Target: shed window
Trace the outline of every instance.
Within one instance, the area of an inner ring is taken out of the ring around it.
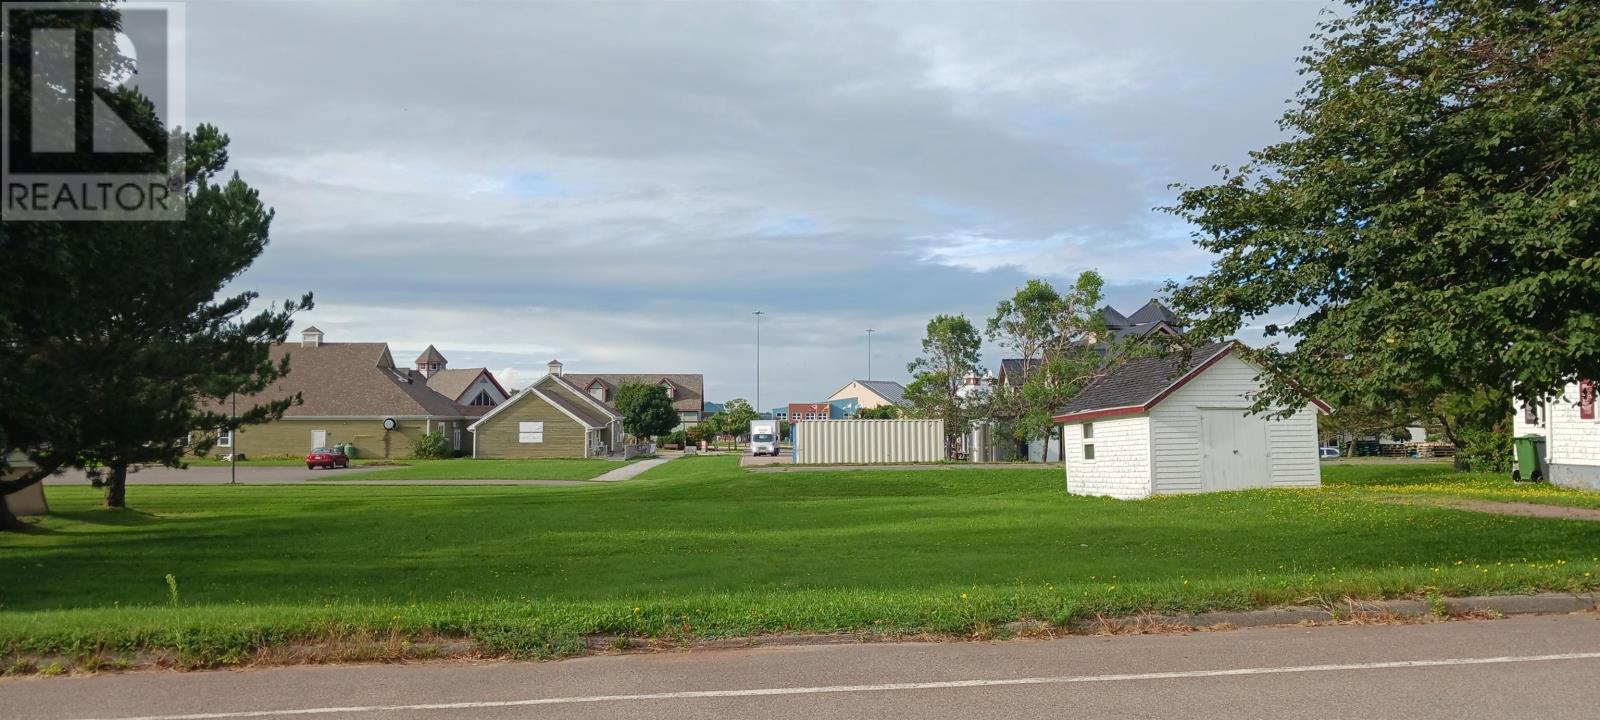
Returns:
[[[544,422],[519,422],[518,427],[519,443],[543,443],[544,426]]]
[[[232,447],[233,432],[228,429],[221,429],[218,433],[216,444],[217,447],[228,448]]]
[[[1083,438],[1087,440],[1094,438],[1094,424],[1092,423],[1084,423],[1082,427],[1083,433]]]
[[[1095,447],[1092,443],[1083,445],[1083,454],[1085,460],[1091,460],[1095,459]]]

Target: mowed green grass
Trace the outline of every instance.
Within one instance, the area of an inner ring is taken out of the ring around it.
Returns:
[[[1060,623],[1102,614],[1254,607],[1266,604],[1433,593],[1594,589],[1600,570],[1600,523],[1512,517],[1388,502],[1406,484],[1441,487],[1457,482],[1469,493],[1495,492],[1494,477],[1379,466],[1328,468],[1323,490],[1253,491],[1128,502],[1067,496],[1059,469],[889,470],[764,474],[743,472],[731,456],[677,459],[625,484],[563,487],[147,486],[130,488],[131,512],[102,511],[92,488],[50,487],[53,514],[32,533],[0,537],[0,654],[163,648],[202,664],[234,662],[263,646],[345,633],[465,637],[492,651],[539,656],[577,651],[583,634],[709,637],[788,631],[982,632],[1008,620],[1037,619]],[[164,577],[170,573],[179,585],[175,604]]]

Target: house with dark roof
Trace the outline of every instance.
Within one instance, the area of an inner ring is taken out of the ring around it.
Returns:
[[[624,417],[609,404],[591,395],[584,386],[556,372],[545,375],[505,402],[499,404],[468,426],[474,437],[474,458],[608,458],[622,451]]]
[[[703,421],[705,415],[703,374],[668,373],[568,373],[561,362],[553,359],[548,366],[548,374],[564,378],[593,398],[609,405],[614,402],[616,392],[622,385],[631,383],[646,384],[657,384],[666,389],[667,394],[679,416],[679,425],[675,429],[680,430]]]
[[[1263,378],[1272,371],[1244,357],[1243,346],[1231,341],[1201,345],[1190,353],[1128,359],[1078,393],[1054,418],[1059,427],[1069,493],[1135,499],[1154,495],[1231,490],[1264,487],[1314,487],[1320,484],[1317,426],[1317,412],[1332,412],[1326,404],[1313,398],[1281,418],[1276,407],[1252,414],[1253,398],[1263,387]]]
[[[303,330],[301,342],[275,345],[268,352],[273,362],[289,359],[289,373],[259,394],[236,398],[242,408],[299,394],[301,403],[288,409],[280,420],[221,433],[212,452],[219,455],[240,454],[251,457],[304,455],[310,448],[351,444],[357,457],[382,458],[410,456],[415,443],[428,433],[440,431],[453,448],[469,452],[471,437],[466,431],[467,422],[488,409],[458,402],[476,387],[494,387],[503,401],[505,392],[485,368],[450,371],[443,355],[430,345],[411,368],[398,367],[386,342],[327,342],[323,331],[313,326]],[[232,398],[211,408],[226,413],[232,406]]]
[[[855,379],[825,399],[829,402],[853,399],[857,401],[857,409],[868,409],[891,405],[903,407],[907,405],[904,395],[905,389],[899,382],[879,380],[863,380]]]

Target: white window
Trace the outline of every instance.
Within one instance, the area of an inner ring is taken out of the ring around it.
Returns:
[[[216,444],[217,447],[230,448],[232,447],[233,432],[227,429],[223,429],[218,431],[218,438]]]
[[[691,411],[680,412],[680,421],[685,422],[695,422],[699,420],[698,413]]]
[[[470,402],[470,406],[486,406],[491,407],[496,404],[493,398],[486,389],[480,391],[474,399]]]
[[[594,399],[603,402],[606,400],[606,390],[604,386],[597,384],[590,387],[589,392]]]
[[[543,443],[544,426],[544,422],[519,422],[518,427],[519,443]]]
[[[1093,423],[1083,423],[1083,439],[1088,440],[1094,438],[1094,428]]]

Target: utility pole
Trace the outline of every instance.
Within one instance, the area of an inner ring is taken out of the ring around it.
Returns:
[[[869,327],[866,331],[867,337],[867,373],[866,378],[868,381],[872,380],[872,334],[876,331]]]
[[[759,415],[763,412],[761,409],[760,388],[760,320],[765,311],[757,310],[752,313],[755,317],[756,325],[756,411]]]
[[[230,484],[236,484],[236,476],[238,445],[238,440],[236,423],[237,415],[237,393],[236,391],[231,394],[232,409],[231,407],[231,414],[233,422],[229,430],[230,436]]]

